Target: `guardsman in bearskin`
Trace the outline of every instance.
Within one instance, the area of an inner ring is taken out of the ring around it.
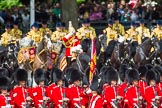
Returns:
[[[159,79],[159,83],[155,86],[157,86],[159,90],[160,102],[160,106],[158,107],[162,108],[162,67],[160,66],[155,66],[154,69],[155,71],[159,72],[159,76],[161,77],[157,77],[161,79]]]
[[[32,89],[32,95],[34,104],[36,108],[40,108],[41,107],[46,108],[46,106],[48,106],[49,97],[47,97],[47,86],[46,88],[45,84],[47,80],[47,74],[43,69],[39,68],[37,69],[36,70],[34,74],[34,77],[35,81],[37,84],[37,86],[33,88]]]
[[[18,84],[17,87],[16,85],[12,91],[13,95],[12,100],[13,98],[15,108],[19,108],[30,107],[32,104],[32,100],[31,96],[32,98],[31,89],[29,88],[27,88],[27,80],[28,74],[26,70],[22,69],[18,69],[15,74],[15,82],[19,83]]]
[[[114,23],[112,28],[114,28],[112,29],[116,31],[118,35],[124,36],[125,34],[124,26],[121,24],[120,25],[119,18],[117,17],[114,18],[115,23]]]
[[[138,69],[140,75],[140,79],[138,83],[139,88],[140,86],[141,91],[141,95],[144,97],[146,87],[147,87],[146,79],[145,78],[145,74],[147,73],[148,69],[145,65],[140,65],[140,67]]]
[[[19,28],[18,23],[16,20],[13,25],[13,28],[11,30],[11,35],[17,39],[15,40],[19,40],[22,36],[22,32]]]
[[[44,37],[44,35],[50,35],[51,36],[52,35],[52,31],[48,28],[47,23],[46,21],[42,21],[42,25],[41,23],[42,27],[40,29],[39,27],[40,34],[41,32],[42,37]]]
[[[111,67],[112,68],[108,69],[105,76],[107,77],[107,81],[106,82],[110,85],[105,88],[105,92],[104,101],[108,102],[106,104],[107,107],[105,108],[113,108],[111,107],[116,108],[120,108],[122,107],[121,104],[122,97],[119,95],[119,91],[117,83],[118,81],[118,74],[116,70],[115,72],[115,69]]]
[[[54,108],[66,108],[68,104],[69,99],[66,97],[67,92],[66,94],[65,82],[63,80],[63,72],[60,70],[56,70],[58,71],[53,71],[52,74],[52,76],[56,83],[56,86],[52,89],[51,94],[52,92],[50,99],[51,97],[51,99],[54,104]]]
[[[1,35],[1,42],[2,46],[7,46],[12,40],[16,40],[12,37],[11,32],[11,28],[12,30],[11,24],[6,24],[5,28],[5,32]]]
[[[68,31],[69,33],[62,38],[63,43],[66,49],[66,53],[65,56],[66,54],[67,65],[68,67],[71,63],[72,53],[72,51],[79,50],[81,46],[80,47],[80,42],[78,38],[75,34],[75,30],[73,26],[71,21],[69,21],[69,30]]]
[[[136,28],[136,32],[137,31],[139,36],[140,36],[142,41],[140,42],[144,42],[144,40],[147,40],[145,39],[150,38],[150,33],[148,28],[146,27],[145,26],[145,21],[146,20],[142,19],[140,21],[140,26]]]
[[[117,32],[114,30],[113,30],[112,26],[113,28],[113,22],[114,21],[110,20],[108,22],[108,27],[102,31],[104,32],[102,33],[106,34],[107,38],[107,46],[108,46],[110,41],[113,40],[115,40],[116,42],[117,38]]]
[[[161,76],[158,76],[156,72],[152,69],[151,70],[148,70],[147,74],[146,72],[146,81],[148,86],[146,88],[145,92],[145,96],[146,104],[147,102],[146,108],[153,108],[151,107],[155,108],[159,108],[160,103],[159,105],[160,99],[159,89],[156,85],[156,84],[158,80],[158,78],[156,78]]]
[[[66,35],[68,33],[64,33],[62,30],[62,23],[61,22],[57,22],[56,25],[56,31],[53,32],[51,36],[51,38],[52,42],[56,43],[58,41],[62,41],[62,37]]]
[[[103,101],[101,96],[100,96],[102,89],[102,87],[100,83],[102,83],[99,81],[101,81],[97,75],[94,75],[91,83],[90,88],[92,92],[92,94],[89,105],[89,108],[102,108],[103,106]]]
[[[129,56],[134,57],[135,51],[136,53],[136,46],[137,48],[138,44],[141,44],[141,38],[138,31],[136,29],[136,23],[135,22],[131,22],[131,27],[130,25],[131,28],[127,30],[125,36],[127,40],[131,42],[131,46],[130,51],[131,49],[131,55]]]
[[[80,86],[81,83],[80,79],[81,81],[81,77],[80,73],[77,69],[73,68],[68,68],[65,73],[65,77],[69,82],[68,81],[69,85],[69,86],[66,91],[67,93],[67,98],[69,98],[70,102],[69,100],[69,104],[68,107],[71,108],[81,108],[82,106],[82,99],[83,91]]]
[[[10,79],[8,77],[2,76],[0,78],[0,108],[12,108],[13,106],[13,102],[11,98],[10,94],[7,90],[9,89],[10,83]]]
[[[27,37],[28,37],[34,41],[36,45],[37,46],[40,42],[42,40],[42,36],[40,30],[39,32],[39,27],[38,23],[34,22],[36,23],[33,23],[32,27],[31,25],[31,30],[27,33]]]
[[[142,95],[141,94],[141,90],[139,86],[138,87],[138,83],[140,76],[139,78],[139,74],[138,70],[134,69],[130,69],[132,70],[128,70],[128,74],[127,78],[128,76],[128,81],[130,84],[130,85],[127,90],[125,94],[124,104],[124,108],[140,108],[142,107],[143,99]]]
[[[82,22],[82,27],[78,29],[77,28],[77,33],[76,34],[79,40],[83,40],[87,38],[92,39],[94,39],[96,37],[96,33],[94,28],[90,26],[90,21],[87,17],[87,19],[84,19]]]

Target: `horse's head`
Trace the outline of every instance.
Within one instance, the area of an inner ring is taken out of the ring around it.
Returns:
[[[106,51],[107,45],[107,41],[106,43],[107,39],[106,35],[102,34],[100,35],[98,36],[100,37],[98,37],[101,44],[101,48],[102,47],[104,51]]]

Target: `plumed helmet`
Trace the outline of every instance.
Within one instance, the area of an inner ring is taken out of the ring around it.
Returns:
[[[34,74],[34,77],[36,84],[37,82],[38,86],[41,81],[46,81],[47,80],[47,76],[45,71],[43,69],[39,68],[37,69],[36,70]]]
[[[27,71],[24,69],[18,69],[15,73],[15,78],[16,82],[19,81],[27,81],[28,75]]]
[[[4,76],[0,76],[0,89],[5,89],[3,90],[8,89],[9,89],[10,81],[10,79],[8,77]]]
[[[140,65],[140,67],[138,69],[140,77],[145,77],[145,75],[148,70],[147,66],[143,65]]]
[[[153,80],[157,81],[157,76],[156,72],[152,69],[150,71],[149,69],[147,73],[146,74],[146,81],[149,86],[150,81]]]
[[[58,81],[63,79],[63,73],[60,69],[56,68],[53,68],[51,74],[51,81],[57,83]]]
[[[90,88],[92,91],[96,91],[100,94],[102,90],[102,87],[100,82],[100,78],[96,75],[94,75],[91,83]]]
[[[128,70],[128,73],[127,78],[129,83],[132,84],[133,81],[137,80],[138,81],[140,79],[138,70],[134,69],[130,69],[132,70]]]

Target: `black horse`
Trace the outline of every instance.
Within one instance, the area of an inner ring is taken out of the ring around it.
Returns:
[[[157,37],[153,36],[152,38],[149,38],[146,40],[136,48],[136,52],[134,58],[133,57],[135,64],[138,64],[135,66],[139,67],[142,63],[143,64],[151,63],[154,58],[158,53],[160,49],[160,48]],[[154,51],[151,52],[151,49],[154,48]]]

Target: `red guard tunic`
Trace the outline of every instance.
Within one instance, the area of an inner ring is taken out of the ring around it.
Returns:
[[[76,104],[80,106],[81,108],[82,104],[81,106],[82,101],[82,97],[84,94],[83,95],[83,90],[79,87],[74,86],[76,85],[72,85],[68,88],[67,89],[67,99],[68,97],[70,101],[69,104],[69,108],[73,108],[76,107]]]
[[[66,88],[60,87],[61,86],[57,86],[52,90],[52,94],[51,97],[52,95],[51,99],[55,106],[54,108],[60,108],[58,107],[63,105],[63,103],[62,105],[64,96],[66,96],[67,92],[66,94]],[[65,97],[65,98],[66,98],[67,97]]]
[[[125,95],[125,101],[124,99],[125,103],[127,100],[127,104],[128,108],[133,108],[137,106],[138,104],[138,100],[140,95],[141,97],[141,91],[139,87],[131,86],[127,89],[127,91]]]
[[[108,86],[105,91],[105,95],[104,102],[106,99],[107,104],[107,108],[112,108],[113,106],[114,104],[115,106],[115,102],[116,98],[119,94],[118,95],[119,91],[118,93],[118,87],[112,86]],[[118,105],[119,105],[119,104],[118,103]]]
[[[34,88],[33,87],[32,91],[34,104],[36,108],[38,108],[42,106],[43,104],[43,98],[45,98],[46,97],[47,99],[47,91],[46,93],[47,89],[46,87],[42,87],[38,86]],[[46,106],[48,106],[48,103],[45,103]]]
[[[141,95],[144,97],[146,86],[147,86],[146,81],[142,80],[139,80],[138,86],[140,87],[141,91]]]
[[[147,86],[145,92],[145,99],[147,103],[147,104],[146,108],[152,108],[155,101],[155,97],[158,96],[159,96],[159,89],[155,86],[156,87],[151,86]]]
[[[6,104],[10,105],[13,105],[13,102],[10,96],[8,97],[3,96],[5,95],[0,95],[0,108],[1,108],[5,107],[4,108],[8,105]]]
[[[79,44],[80,46],[80,42],[78,38],[78,37],[72,34],[69,34],[65,36],[62,38],[62,40],[66,48],[66,56],[71,56],[71,49],[78,46]]]
[[[102,108],[103,106],[103,101],[100,95],[95,95],[97,96],[92,96],[90,102],[90,107],[88,108]]]
[[[26,98],[28,95],[31,96],[31,89],[27,88],[24,88],[20,86],[18,86],[14,88],[13,91],[13,97],[12,97],[15,107],[16,108],[24,108],[22,107],[26,106]]]
[[[52,93],[53,89],[57,86],[55,85],[57,84],[53,83],[51,85],[50,84],[46,90],[47,90],[46,93],[47,91],[47,95],[51,100],[52,98]]]

